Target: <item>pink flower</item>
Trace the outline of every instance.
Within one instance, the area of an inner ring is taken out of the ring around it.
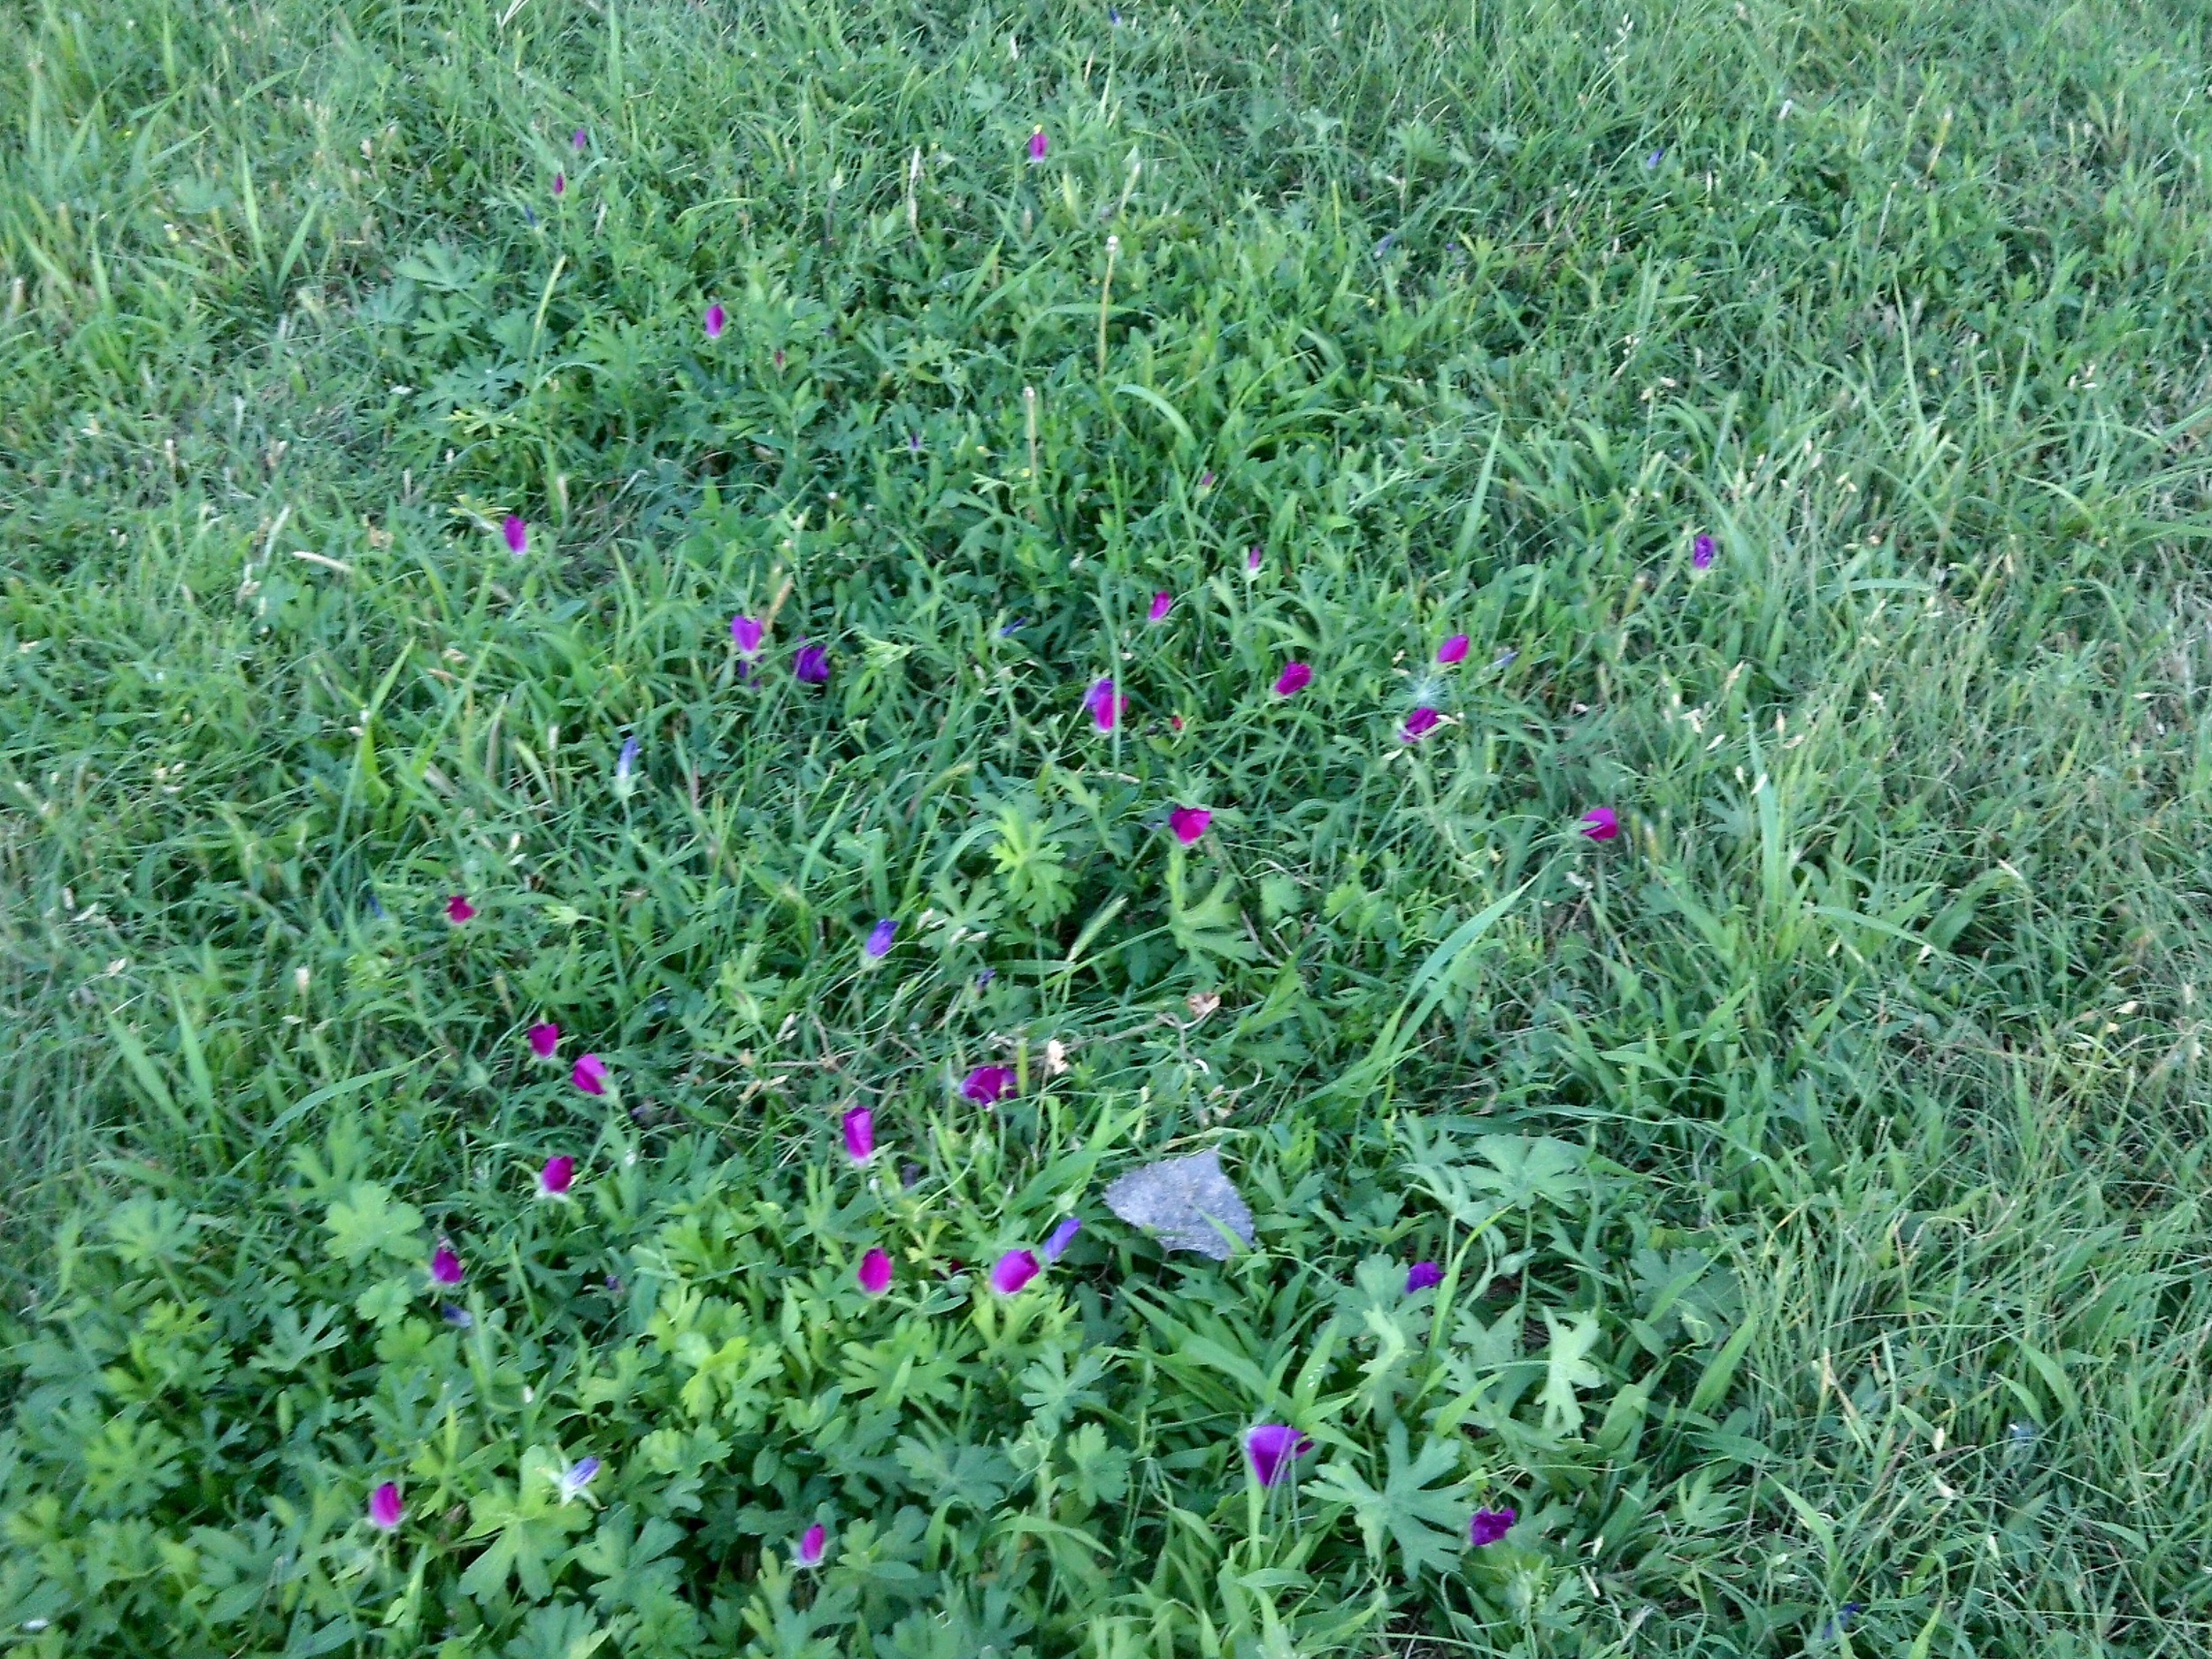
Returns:
[[[511,554],[519,557],[527,551],[529,536],[526,522],[520,516],[511,514],[504,518],[503,528],[503,538]]]
[[[872,1297],[885,1294],[892,1283],[894,1266],[892,1259],[887,1252],[878,1248],[870,1249],[864,1256],[856,1271],[856,1282],[864,1293]]]
[[[1025,1248],[1007,1251],[993,1267],[989,1277],[992,1287],[998,1294],[1010,1296],[1018,1294],[1033,1279],[1041,1269],[1036,1256]]]
[[[1474,1548],[1485,1548],[1503,1539],[1517,1518],[1516,1510],[1509,1507],[1497,1509],[1478,1509],[1471,1521],[1470,1541]]]
[[[818,1523],[807,1528],[795,1552],[795,1563],[802,1569],[811,1569],[819,1565],[826,1555],[828,1538],[826,1525]]]
[[[449,899],[446,911],[449,922],[457,926],[465,924],[473,919],[478,912],[464,895],[455,895]]]
[[[541,1169],[538,1182],[539,1197],[561,1201],[568,1196],[574,1179],[575,1161],[572,1156],[563,1155],[549,1158]]]
[[[1437,710],[1432,707],[1421,706],[1415,709],[1407,718],[1401,733],[1402,741],[1409,743],[1417,742],[1435,728],[1440,718]]]
[[[377,1486],[371,1494],[367,1508],[368,1519],[373,1525],[380,1531],[392,1532],[399,1526],[403,1517],[403,1508],[399,1486],[395,1483],[388,1481]]]
[[[1171,613],[1173,604],[1172,595],[1166,591],[1156,592],[1149,607],[1147,619],[1151,623],[1156,624],[1164,621]]]
[[[874,1142],[872,1109],[856,1105],[843,1115],[842,1125],[845,1148],[848,1157],[856,1164],[865,1164],[872,1156]]]
[[[1273,689],[1277,695],[1288,698],[1306,687],[1311,682],[1312,672],[1309,664],[1294,661],[1286,664],[1276,680]]]
[[[1408,1270],[1405,1283],[1406,1294],[1411,1294],[1440,1284],[1444,1276],[1442,1268],[1436,1263],[1424,1261],[1413,1263]]]
[[[1028,158],[1032,164],[1041,163],[1046,158],[1048,150],[1048,141],[1041,125],[1033,130],[1027,147]]]
[[[1620,833],[1617,814],[1610,808],[1598,807],[1590,810],[1579,820],[1583,827],[1581,833],[1587,838],[1596,841],[1607,841],[1616,838]]]
[[[447,1242],[442,1240],[434,1253],[430,1267],[430,1275],[434,1283],[441,1286],[449,1288],[458,1286],[464,1280],[464,1265],[457,1255]]]
[[[1440,665],[1455,665],[1463,660],[1468,654],[1471,641],[1469,636],[1463,634],[1456,634],[1448,638],[1438,649],[1436,659]]]
[[[595,1053],[587,1053],[579,1058],[572,1068],[572,1079],[573,1087],[581,1092],[595,1096],[606,1094],[609,1072],[606,1064]]]
[[[1246,1432],[1243,1446],[1253,1473],[1263,1487],[1272,1487],[1298,1458],[1312,1448],[1311,1440],[1294,1428],[1279,1425],[1259,1425]]]
[[[547,1022],[532,1025],[525,1033],[531,1050],[537,1058],[544,1060],[554,1058],[560,1036],[560,1029],[557,1024]]]
[[[1100,732],[1107,732],[1114,729],[1125,701],[1119,694],[1112,679],[1105,677],[1094,683],[1085,695],[1085,703]]]
[[[719,303],[710,303],[706,309],[703,320],[706,337],[710,341],[718,340],[724,330],[726,319],[725,309]]]
[[[1169,815],[1170,826],[1179,841],[1187,846],[1195,843],[1205,833],[1210,826],[1211,814],[1210,809],[1177,807]]]
[[[965,1097],[978,1104],[992,1105],[1017,1087],[1017,1073],[1012,1069],[995,1065],[986,1065],[974,1068],[962,1082],[960,1092]]]

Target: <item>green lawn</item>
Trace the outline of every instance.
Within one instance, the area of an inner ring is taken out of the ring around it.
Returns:
[[[2212,1647],[2212,1299],[2203,997],[2212,994],[2212,16],[2195,0],[1875,0],[914,6],[883,1],[37,1],[0,15],[0,1649],[35,1655],[2190,1655]],[[1216,1148],[1257,1237],[1218,1266],[1116,1218],[1103,1190],[1145,1160]],[[987,1278],[1072,1214],[1083,1231],[1023,1290]],[[1240,1440],[1263,1424],[1311,1441],[1266,1487]],[[839,1125],[864,1107],[878,1150],[856,1165]]]

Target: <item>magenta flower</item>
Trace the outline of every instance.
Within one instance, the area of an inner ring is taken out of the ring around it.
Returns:
[[[446,912],[449,922],[457,926],[465,924],[473,919],[478,912],[464,895],[455,895],[449,899]]]
[[[1431,706],[1417,707],[1408,716],[1402,731],[1402,741],[1409,743],[1417,742],[1437,726],[1440,718],[1438,710]]]
[[[807,1528],[795,1552],[795,1563],[802,1569],[811,1569],[818,1566],[826,1555],[828,1536],[826,1526],[818,1522]]]
[[[1072,1243],[1081,1229],[1082,1224],[1079,1217],[1070,1216],[1057,1225],[1043,1246],[1043,1254],[1046,1263],[1056,1263]]]
[[[566,188],[565,173],[557,171],[551,191],[557,198],[564,195]]]
[[[1696,570],[1702,571],[1709,568],[1714,562],[1717,555],[1717,546],[1714,539],[1709,534],[1699,534],[1694,541],[1693,565]]]
[[[707,308],[704,314],[704,332],[710,341],[718,340],[726,325],[726,316],[724,307],[718,303],[712,303]]]
[[[538,1196],[551,1200],[565,1200],[569,1194],[574,1179],[575,1161],[571,1156],[560,1155],[548,1159],[541,1170],[538,1181]]]
[[[554,1058],[560,1036],[560,1029],[557,1024],[547,1022],[532,1025],[525,1033],[531,1050],[538,1059],[544,1060]]]
[[[1586,813],[1580,820],[1583,835],[1595,841],[1607,841],[1616,838],[1620,832],[1617,814],[1609,808],[1597,807]]]
[[[1260,1425],[1247,1431],[1243,1440],[1244,1448],[1252,1471],[1263,1487],[1273,1487],[1298,1457],[1311,1448],[1312,1441],[1294,1428],[1279,1425]]]
[[[843,1115],[842,1125],[845,1148],[848,1157],[856,1164],[865,1164],[872,1156],[874,1143],[872,1108],[856,1105]]]
[[[1441,1266],[1432,1262],[1422,1261],[1410,1264],[1406,1276],[1405,1289],[1407,1295],[1440,1285],[1444,1276]]]
[[[586,128],[577,127],[572,134],[572,146],[580,154],[587,147],[588,142],[588,135]]]
[[[374,1527],[385,1532],[395,1531],[404,1517],[399,1486],[388,1480],[377,1486],[371,1494],[367,1508],[368,1519]]]
[[[1436,655],[1436,661],[1442,665],[1455,665],[1463,660],[1468,654],[1471,643],[1469,636],[1463,634],[1457,634],[1448,638],[1440,647]]]
[[[503,538],[512,555],[518,557],[527,552],[529,538],[527,524],[519,515],[510,514],[503,519]]]
[[[1197,486],[1201,492],[1210,490],[1215,484],[1215,474],[1212,470],[1209,469],[1202,472]]]
[[[1179,841],[1187,846],[1195,843],[1205,833],[1210,826],[1211,814],[1210,809],[1177,807],[1169,813],[1170,826]]]
[[[759,650],[764,636],[763,624],[752,618],[741,615],[733,618],[730,627],[733,641],[741,656],[749,658]]]
[[[1149,607],[1147,619],[1151,623],[1156,624],[1164,621],[1171,611],[1173,602],[1172,595],[1166,591],[1156,592]]]
[[[826,684],[830,677],[830,665],[826,649],[819,646],[805,645],[799,649],[794,657],[793,670],[795,677],[802,682],[810,684]]]
[[[1118,693],[1113,679],[1104,678],[1094,683],[1085,695],[1085,704],[1100,733],[1114,730],[1125,700]]]
[[[990,1280],[993,1290],[1002,1295],[1014,1295],[1025,1287],[1041,1271],[1041,1265],[1035,1255],[1025,1248],[1007,1251],[991,1269]]]
[[[1248,573],[1254,573],[1260,570],[1263,561],[1263,550],[1257,544],[1248,549],[1247,567]]]
[[[1048,141],[1041,127],[1034,127],[1027,147],[1028,160],[1033,164],[1041,163],[1046,158],[1048,150]]]
[[[579,1058],[572,1068],[572,1081],[574,1087],[586,1094],[596,1096],[605,1094],[610,1073],[605,1063],[595,1053],[587,1053]]]
[[[1018,1080],[1013,1069],[996,1065],[983,1065],[972,1070],[962,1082],[960,1091],[964,1097],[979,1104],[992,1105],[1014,1089]]]
[[[464,1279],[464,1266],[457,1255],[447,1242],[442,1240],[434,1251],[430,1266],[430,1275],[434,1282],[440,1286],[449,1288],[460,1286]]]
[[[1509,1507],[1497,1509],[1478,1509],[1472,1517],[1470,1530],[1470,1543],[1476,1548],[1483,1548],[1502,1540],[1517,1519],[1517,1510]]]
[[[1311,682],[1312,672],[1309,664],[1294,661],[1286,664],[1276,680],[1273,689],[1277,695],[1288,698],[1306,687]]]
[[[877,1247],[866,1252],[858,1266],[856,1276],[857,1284],[863,1292],[872,1297],[884,1294],[891,1285],[894,1269],[893,1260],[887,1252]]]
[[[892,948],[897,931],[897,924],[895,918],[886,918],[878,920],[872,928],[863,945],[864,956],[870,961],[881,959]]]
[[[558,1477],[558,1494],[562,1503],[570,1502],[581,1494],[603,1466],[596,1456],[587,1455],[573,1463]]]

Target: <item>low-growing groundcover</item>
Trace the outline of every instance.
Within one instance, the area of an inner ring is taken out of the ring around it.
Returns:
[[[2200,1650],[2212,1617],[2201,996],[2208,964],[2208,205],[2204,22],[2182,4],[1057,6],[92,4],[13,12],[1,63],[0,1008],[8,1049],[0,1643],[48,1654],[2169,1654]],[[1217,1264],[1118,1219],[1103,1194],[1133,1168],[1211,1148],[1252,1210],[1254,1242]]]

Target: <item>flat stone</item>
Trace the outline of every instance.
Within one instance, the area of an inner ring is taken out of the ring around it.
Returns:
[[[1156,1162],[1129,1171],[1110,1186],[1103,1195],[1108,1207],[1123,1220],[1153,1233],[1164,1248],[1187,1250],[1226,1262],[1233,1252],[1229,1234],[1249,1247],[1255,1239],[1251,1210],[1220,1168],[1217,1151],[1210,1148],[1188,1156]]]

